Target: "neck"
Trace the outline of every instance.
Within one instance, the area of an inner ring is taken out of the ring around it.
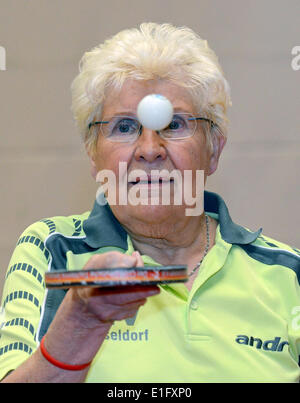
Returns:
[[[160,228],[160,231],[152,231],[152,233],[143,234],[142,231],[136,232],[137,231],[131,232],[128,227],[127,230],[132,240],[134,248],[142,254],[150,256],[159,263],[164,265],[179,264],[186,264],[190,267],[191,262],[198,258],[205,249],[207,241],[206,236],[206,226],[205,215],[203,214],[197,218],[193,217],[187,222],[179,227],[179,223],[168,230]],[[163,236],[159,236],[158,234],[163,234]]]

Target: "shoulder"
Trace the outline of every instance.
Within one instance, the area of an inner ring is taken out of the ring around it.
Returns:
[[[300,284],[300,251],[298,248],[294,247],[270,237],[265,235],[260,234],[254,242],[244,245],[240,245],[245,252],[252,258],[258,262],[271,266],[276,265],[286,269],[290,269],[296,273],[299,282]]]
[[[88,217],[90,213],[89,211],[82,214],[76,214],[68,216],[57,216],[45,218],[35,222],[27,227],[23,232],[20,237],[18,241],[17,245],[24,242],[34,243],[37,239],[43,242],[51,235],[55,233],[59,233],[68,236],[78,236],[83,235],[83,223]]]
[[[44,287],[44,273],[48,270],[52,255],[47,246],[47,240],[53,235],[58,233],[65,234],[68,236],[84,234],[82,227],[83,221],[89,216],[89,212],[68,216],[59,216],[43,219],[30,225],[23,231],[16,244],[9,262],[6,274],[3,295],[5,295],[5,291],[9,295],[15,290],[23,290],[22,292],[26,289],[27,295],[31,295],[33,288],[39,296],[38,298],[43,298],[42,291]],[[28,293],[25,285],[26,283],[28,287]]]
[[[10,262],[10,268],[15,269],[13,268],[21,263],[19,262],[25,262],[31,265],[33,260],[40,266],[43,264],[48,264],[50,260],[50,252],[47,246],[47,240],[51,239],[55,234],[65,237],[84,237],[83,223],[88,217],[90,213],[88,212],[84,212],[86,213],[67,216],[58,216],[47,218],[45,218],[35,222],[27,227],[20,236],[15,246]]]

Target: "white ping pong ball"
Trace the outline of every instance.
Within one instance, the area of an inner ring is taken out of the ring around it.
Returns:
[[[167,98],[162,95],[158,94],[151,94],[144,97],[139,103],[137,109],[137,117],[142,126],[148,129],[158,131],[163,129],[169,125],[172,119],[173,115],[173,107],[171,103]]]

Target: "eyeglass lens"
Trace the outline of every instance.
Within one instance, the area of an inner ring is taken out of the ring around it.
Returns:
[[[132,117],[122,116],[115,116],[106,123],[101,123],[101,130],[103,135],[107,138],[113,141],[122,142],[133,141],[137,138],[141,131],[142,127],[138,120]],[[195,118],[189,114],[175,114],[167,127],[158,133],[163,137],[169,139],[179,139],[189,137],[193,135],[197,125]]]

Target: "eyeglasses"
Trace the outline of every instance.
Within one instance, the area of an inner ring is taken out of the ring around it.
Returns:
[[[122,142],[126,143],[135,142],[142,132],[143,127],[136,118],[128,116],[115,116],[106,121],[99,121],[93,122],[88,125],[89,130],[93,126],[100,125],[100,129],[103,136],[107,139],[114,142]],[[167,140],[176,140],[185,139],[193,136],[196,130],[198,120],[208,122],[211,128],[217,125],[212,120],[202,117],[195,117],[188,113],[174,113],[171,123],[166,128],[157,132],[161,137]]]

